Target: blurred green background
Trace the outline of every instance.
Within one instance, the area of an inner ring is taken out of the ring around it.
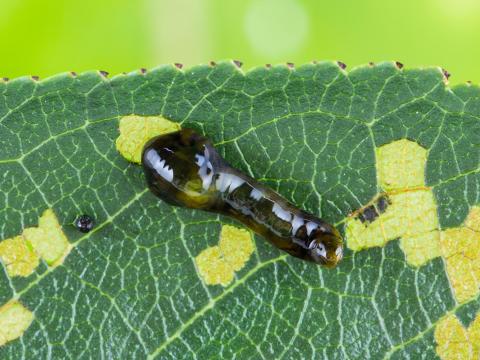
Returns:
[[[209,61],[230,58],[242,60],[246,69],[259,65],[292,62],[299,64],[314,60],[334,59],[344,61],[350,68],[370,61],[397,60],[410,67],[439,65],[452,73],[451,83],[468,81],[480,83],[480,0],[474,0],[345,0],[341,1],[303,0],[250,0],[240,1],[218,0],[139,0],[135,1],[115,0],[0,0],[0,76],[12,78],[23,75],[37,75],[44,77],[60,72],[72,70],[79,72],[91,69],[106,70],[112,74],[165,63],[180,62],[188,66]]]

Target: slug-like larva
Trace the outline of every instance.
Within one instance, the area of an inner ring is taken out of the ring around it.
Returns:
[[[153,138],[143,147],[142,162],[148,185],[151,191],[163,200],[173,205],[205,210],[231,216],[244,224],[279,248],[296,257],[307,260],[333,268],[343,256],[342,238],[336,229],[321,219],[299,209],[269,188],[259,183],[254,179],[231,167],[218,153],[208,139],[191,129],[182,130]]]

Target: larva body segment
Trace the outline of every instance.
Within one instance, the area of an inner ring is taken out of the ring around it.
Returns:
[[[230,216],[241,222],[282,250],[296,257],[333,268],[343,256],[343,241],[338,231],[332,226],[321,219],[296,207],[271,189],[232,167],[221,157],[207,138],[198,134],[193,129],[182,129],[182,130],[153,138],[145,145],[142,156],[142,164],[150,190],[161,199],[173,205],[209,211]]]

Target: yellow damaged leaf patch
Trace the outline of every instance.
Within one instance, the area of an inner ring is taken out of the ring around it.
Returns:
[[[440,238],[437,208],[432,190],[425,186],[424,175],[427,156],[427,151],[417,143],[403,139],[377,148],[377,170],[378,182],[384,192],[375,197],[370,204],[353,216],[347,219],[346,226],[346,234],[348,247],[355,251],[376,246],[383,246],[389,241],[400,238],[400,246],[404,252],[408,263],[413,266],[419,266],[431,259],[441,255],[439,243]],[[369,218],[361,217],[362,212],[368,211],[372,214]],[[381,199],[385,205],[381,209],[378,203]]]
[[[348,218],[346,222],[346,235],[348,247],[355,251],[377,246],[383,246],[389,241],[399,238],[401,247],[409,264],[413,266],[419,266],[436,257],[441,256],[446,260],[447,273],[457,301],[462,303],[478,296],[480,284],[480,206],[472,208],[463,226],[439,231],[437,207],[432,189],[426,187],[424,181],[427,151],[419,145],[408,140],[399,140],[377,148],[377,168],[379,185],[384,191],[376,196],[371,202]]]
[[[480,315],[477,315],[476,318],[468,328],[468,329],[463,326],[454,314],[450,314],[440,320],[435,329],[435,340],[437,344],[436,351],[439,357],[443,360],[455,360],[478,359],[480,358]]]
[[[241,269],[249,259],[254,250],[254,247],[250,232],[230,225],[223,225],[221,231],[219,245],[207,248],[200,253],[195,259],[196,265],[199,272],[205,283],[209,285],[219,285],[226,286],[233,280],[235,272]]]
[[[171,121],[159,116],[147,116],[129,115],[121,118],[119,124],[120,135],[116,141],[116,148],[125,159],[131,162],[139,164],[141,163],[141,156],[144,144],[152,138],[159,135],[177,131],[181,129],[180,124]]]
[[[480,207],[473,207],[470,212],[463,226],[456,228],[452,228],[441,232],[440,239],[442,254],[446,261],[446,268],[449,279],[454,291],[456,299],[461,303],[465,302],[477,296],[479,292],[480,284]]]
[[[0,257],[6,267],[7,273],[10,277],[17,276],[27,276],[33,273],[39,264],[39,257],[27,243],[22,235],[7,239],[0,242]]]
[[[378,181],[382,188],[386,191],[397,189],[405,190],[424,186],[425,169],[427,158],[427,150],[415,142],[406,139],[402,139],[379,147],[376,152],[377,158],[377,175]]]
[[[63,231],[53,210],[47,209],[40,218],[38,227],[28,228],[23,231],[23,235],[26,240],[33,248],[38,255],[46,261],[49,266],[56,266],[63,261],[63,260],[70,251],[71,247]]]
[[[34,315],[18,301],[12,301],[0,307],[0,346],[5,344],[22,336],[24,332],[30,325],[34,318]]]
[[[41,258],[50,266],[55,267],[62,263],[65,257],[69,254],[71,247],[63,231],[53,210],[47,209],[40,218],[38,227],[32,227],[24,229],[21,235],[12,238],[6,239],[0,242],[0,257],[6,268],[9,276],[27,276],[33,273],[39,264],[39,258]]]

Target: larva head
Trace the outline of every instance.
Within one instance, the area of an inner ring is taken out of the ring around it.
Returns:
[[[335,228],[329,225],[323,225],[315,229],[311,234],[311,240],[308,251],[312,261],[313,261],[326,267],[331,268],[335,267],[342,258],[343,256],[343,241],[341,236]]]

